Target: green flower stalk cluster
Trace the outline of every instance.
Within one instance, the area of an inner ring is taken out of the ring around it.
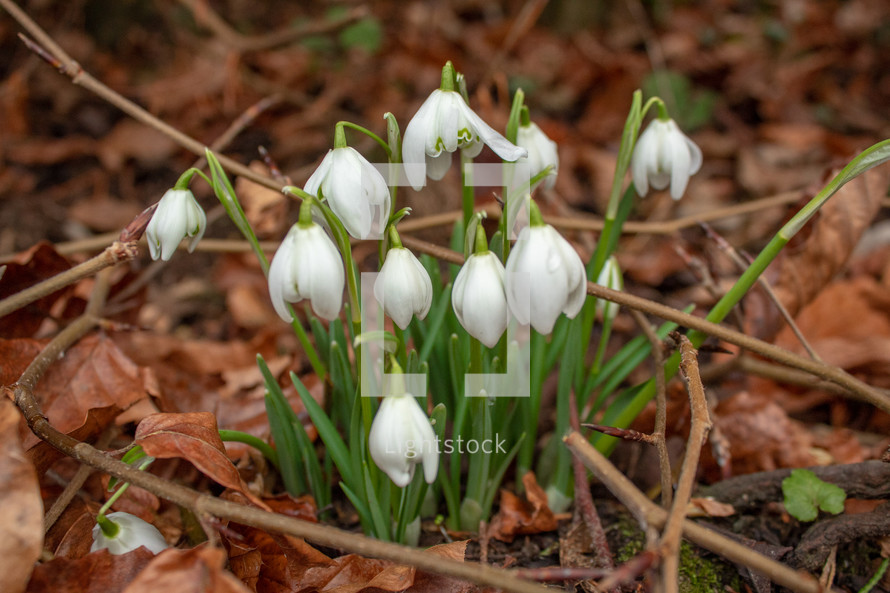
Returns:
[[[301,202],[299,215],[269,263],[218,160],[208,151],[209,176],[189,169],[161,201],[147,233],[153,258],[169,259],[184,237],[192,250],[203,234],[206,218],[187,187],[195,173],[207,181],[257,255],[267,275],[270,298],[276,313],[293,327],[317,375],[327,381],[326,408],[321,408],[294,374],[290,376],[325,447],[323,462],[264,361],[258,361],[266,384],[266,401],[275,448],[265,450],[292,495],[310,491],[322,505],[330,502],[335,471],[366,532],[387,540],[413,541],[421,513],[430,514],[444,497],[450,528],[475,529],[488,515],[503,476],[517,458],[521,470],[532,467],[543,380],[559,359],[561,378],[558,430],[566,426],[568,385],[589,394],[599,377],[599,354],[594,369],[584,373],[584,353],[595,311],[585,289],[591,276],[613,287],[620,286],[620,273],[611,255],[627,210],[614,189],[600,248],[587,268],[571,244],[544,220],[531,194],[554,187],[559,168],[557,145],[531,119],[521,91],[517,91],[504,136],[487,124],[469,106],[464,80],[449,61],[442,70],[442,84],[423,103],[402,134],[394,116],[386,114],[386,139],[349,121],[336,124],[333,145],[302,188],[287,186],[283,191]],[[403,178],[416,190],[445,176],[458,150],[462,165],[464,220],[455,227],[455,243],[465,244],[466,263],[449,271],[454,285],[445,282],[437,262],[419,259],[403,245],[396,227],[409,209],[396,210],[396,189]],[[636,96],[615,176],[631,171],[640,194],[669,186],[675,198],[701,164],[701,152],[666,117],[654,122],[632,150],[645,112],[655,101],[642,110]],[[504,211],[497,231],[489,238],[474,205],[473,161],[486,145],[503,160]],[[370,294],[362,295],[351,240],[379,240],[380,269]],[[561,453],[550,476],[540,472],[553,499],[569,501],[570,476]],[[530,386],[510,392],[531,397],[493,398],[492,383],[465,381],[464,376],[502,377],[498,385],[514,386],[518,368],[529,376]],[[346,129],[370,136],[387,156],[385,164],[373,164],[347,142]],[[362,298],[371,300],[392,323],[392,331],[363,331]],[[366,397],[367,376],[390,387],[390,391]],[[428,377],[432,389],[408,387],[409,377]],[[616,308],[601,303],[599,313],[609,327]],[[379,341],[382,351],[364,356],[364,344]],[[295,307],[301,306],[315,340],[310,339]],[[515,333],[525,326],[535,329],[522,343]],[[429,398],[434,406],[430,416],[421,404]],[[444,439],[447,413],[452,438]],[[114,539],[113,527],[101,537]]]

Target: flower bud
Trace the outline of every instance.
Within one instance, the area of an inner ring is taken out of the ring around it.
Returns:
[[[206,226],[206,215],[197,202],[192,192],[187,189],[172,189],[167,191],[161,199],[145,231],[151,256],[153,260],[161,259],[168,262],[184,237],[191,237],[188,248],[191,253],[203,236]]]
[[[517,132],[517,145],[527,150],[529,156],[517,160],[517,163],[527,163],[529,168],[529,177],[533,177],[544,171],[547,167],[551,167],[551,172],[542,181],[544,189],[550,189],[555,185],[559,164],[557,144],[552,140],[532,121],[525,125],[519,125]],[[518,185],[520,180],[514,178],[514,185]]]
[[[581,309],[586,297],[586,277],[583,263],[575,250],[552,226],[535,222],[537,208],[533,205],[532,224],[522,230],[514,247],[511,251],[506,266],[506,292],[510,309],[521,324],[531,324],[540,334],[550,334],[560,313],[564,313],[570,318],[574,318]],[[526,301],[524,291],[528,291],[528,307],[523,306]]]
[[[331,209],[341,221],[349,234],[358,239],[368,239],[372,234],[379,235],[383,230],[390,214],[390,195],[386,182],[380,172],[354,148],[347,146],[331,149],[303,188],[306,192],[326,200]]]
[[[404,331],[415,314],[419,320],[425,318],[432,304],[432,283],[428,273],[419,260],[405,247],[392,247],[387,253],[384,263],[374,284],[374,296],[383,305],[385,313]]]
[[[481,152],[483,143],[487,145],[500,157],[506,161],[514,161],[527,155],[526,150],[513,144],[483,121],[469,106],[459,92],[455,91],[451,83],[454,73],[450,61],[443,69],[443,88],[434,90],[408,124],[403,137],[402,154],[406,175],[410,184],[418,191],[424,184],[425,175],[435,180],[442,179],[450,166],[453,152],[460,148],[470,157],[475,157]]]
[[[342,260],[339,252],[331,240],[320,226],[314,223],[299,222],[293,225],[272,260],[268,275],[269,292],[274,308],[281,318],[289,323],[292,319],[287,304],[309,299],[313,310],[320,317],[331,320],[338,316],[341,308],[345,278]]]
[[[415,466],[422,463],[425,481],[430,484],[435,480],[438,470],[438,442],[429,419],[411,394],[384,396],[371,427],[368,446],[371,456],[375,463],[398,487],[405,487],[410,483],[413,477]]]
[[[597,284],[618,291],[622,291],[624,286],[622,274],[616,258],[613,254],[606,261],[597,279]],[[601,314],[604,320],[608,319],[613,320],[619,309],[619,304],[603,299],[598,299],[596,306],[597,314]]]
[[[454,282],[452,293],[452,303],[454,311],[462,327],[472,336],[490,348],[495,347],[509,323],[509,313],[504,284],[505,278],[505,269],[493,252],[486,251],[483,253],[470,255],[460,270]]]
[[[169,547],[158,529],[151,524],[131,514],[124,512],[113,512],[100,519],[92,531],[93,541],[90,552],[106,549],[112,554],[117,555],[125,554],[142,546],[157,554]],[[106,534],[106,530],[115,531],[113,535]],[[100,525],[105,522],[105,530]]]
[[[654,189],[661,190],[670,185],[670,196],[676,200],[680,199],[685,191],[689,178],[699,170],[702,164],[702,153],[698,146],[680,131],[673,119],[654,119],[639,138],[634,149],[631,164],[632,179],[637,192],[641,197],[647,195],[650,183]]]

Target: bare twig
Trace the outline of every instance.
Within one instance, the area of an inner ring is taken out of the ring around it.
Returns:
[[[121,262],[130,260],[137,254],[136,243],[125,243],[115,242],[98,255],[85,262],[45,280],[36,285],[12,295],[0,301],[0,317],[7,315],[43,297],[53,293],[84,278],[89,277],[104,269]]]
[[[656,302],[621,291],[616,291],[593,282],[587,282],[588,294],[673,322],[687,328],[696,330],[762,355],[787,366],[802,370],[842,387],[850,394],[890,414],[890,395],[883,391],[874,388],[852,376],[840,368],[807,358],[745,334]],[[434,256],[438,259],[459,265],[465,262],[461,254],[441,246],[406,235],[401,238],[404,245],[414,250]]]
[[[663,345],[649,321],[642,313],[634,309],[630,309],[631,314],[648,339],[650,343],[654,364],[654,374],[656,389],[655,398],[656,406],[654,430],[651,437],[657,451],[659,459],[661,492],[661,503],[664,508],[669,508],[671,504],[672,494],[673,475],[666,443],[667,408]]]
[[[789,312],[779,299],[769,282],[764,276],[760,276],[757,280],[758,285],[762,288],[779,312],[808,354],[814,360],[821,361],[821,359],[806,339]],[[703,222],[701,224],[707,235],[733,262],[741,272],[745,271],[753,261],[750,257],[744,257],[724,238],[709,225]]]
[[[813,360],[723,326],[646,299],[620,291],[616,291],[592,282],[588,282],[588,294],[677,323],[684,327],[697,330],[717,338],[736,345],[791,367],[799,369],[841,386],[858,399],[865,401],[884,411],[890,412],[890,396],[886,393],[870,386],[852,376],[840,368]]]
[[[107,297],[107,282],[97,282],[84,314],[59,333],[29,365],[15,385],[4,387],[2,391],[10,392],[32,432],[61,452],[79,461],[141,488],[192,511],[198,516],[214,516],[274,532],[300,537],[325,546],[413,566],[421,570],[463,579],[517,593],[547,593],[548,588],[522,580],[509,571],[479,564],[461,562],[427,554],[422,551],[347,532],[328,526],[304,521],[210,496],[139,470],[109,456],[95,448],[57,430],[48,422],[33,392],[37,383],[52,363],[69,347],[99,323],[99,315]]]
[[[88,73],[55,42],[51,37],[11,0],[0,0],[0,5],[35,39],[36,43],[20,35],[27,46],[49,62],[52,66],[71,79],[74,84],[84,87],[140,122],[157,130],[188,150],[199,156],[204,155],[205,145],[181,132],[105,85]],[[223,155],[218,155],[220,162],[230,171],[272,189],[279,190],[280,184]]]
[[[80,465],[77,471],[70,481],[66,484],[64,490],[56,499],[53,504],[47,512],[44,521],[44,531],[48,532],[66,509],[85,482],[89,476],[93,473],[94,469],[87,465]],[[109,444],[119,430],[115,425],[106,429],[100,437],[96,445],[98,449],[105,449]]]
[[[594,564],[599,568],[613,569],[615,565],[599,515],[594,504],[589,485],[589,481],[585,467],[581,461],[572,457],[575,488],[576,515],[575,520],[580,518],[586,527],[589,535],[594,558]],[[574,389],[570,393],[570,424],[573,430],[580,431],[580,422],[577,402]]]
[[[582,423],[581,427],[587,428],[615,438],[633,442],[641,442],[650,445],[655,445],[655,438],[651,435],[632,429],[628,429],[616,427],[601,425],[593,423]]]
[[[180,2],[191,10],[197,23],[207,27],[227,45],[239,52],[259,51],[289,44],[298,41],[303,37],[311,35],[319,35],[336,31],[368,15],[368,9],[364,6],[358,6],[351,9],[341,17],[324,22],[313,22],[302,26],[286,28],[263,35],[253,36],[245,36],[235,30],[203,0],[180,0]]]
[[[731,561],[747,566],[769,577],[772,581],[798,593],[822,593],[824,590],[812,575],[792,569],[689,520],[684,520],[682,524],[682,532],[685,537],[696,544],[726,558]],[[664,526],[667,519],[667,511],[651,501],[622,473],[600,453],[579,433],[573,431],[563,439],[573,453],[581,458],[584,463],[603,483],[630,511],[642,525]]]
[[[667,518],[661,540],[661,550],[663,558],[662,571],[663,590],[669,593],[677,593],[678,587],[680,540],[687,507],[694,488],[701,450],[711,426],[706,397],[698,371],[697,354],[694,347],[687,337],[675,331],[672,337],[680,342],[681,368],[686,379],[690,399],[691,417],[691,426],[674,501]]]

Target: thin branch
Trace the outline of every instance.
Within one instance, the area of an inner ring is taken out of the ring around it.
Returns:
[[[298,41],[303,37],[311,35],[319,35],[336,31],[365,17],[369,14],[367,7],[362,6],[354,7],[341,17],[325,22],[315,22],[300,26],[286,28],[263,35],[247,36],[240,33],[233,28],[209,6],[208,2],[201,0],[179,0],[192,12],[196,22],[210,30],[227,45],[239,52],[259,51],[289,44]]]
[[[614,560],[598,513],[595,506],[590,489],[588,476],[584,466],[579,459],[573,457],[572,462],[575,490],[575,499],[576,507],[573,522],[582,520],[587,529],[591,544],[594,564],[599,568],[614,569]],[[576,397],[574,389],[570,393],[570,423],[572,430],[580,431],[580,422]]]
[[[766,342],[726,327],[683,312],[653,301],[624,292],[611,289],[593,282],[587,282],[587,294],[676,323],[683,327],[699,331],[769,358],[784,365],[802,370],[842,387],[850,394],[890,414],[890,395],[871,386],[857,379],[840,368],[807,358]],[[426,253],[447,262],[462,265],[465,261],[461,254],[441,246],[406,235],[401,238],[404,245],[422,253]]]
[[[204,155],[205,145],[183,133],[153,115],[140,106],[124,97],[95,78],[87,72],[73,59],[35,22],[11,0],[0,0],[0,4],[37,42],[31,41],[19,34],[27,46],[72,80],[74,84],[84,87],[138,121],[155,129],[198,156]],[[220,162],[232,173],[245,177],[257,183],[276,190],[280,189],[280,184],[261,174],[256,173],[240,163],[223,155],[218,155]]]
[[[762,274],[757,280],[758,285],[762,288],[777,309],[799,341],[811,358],[818,361],[823,361],[811,346],[795,322],[789,311],[782,303],[766,278]],[[701,225],[708,237],[712,239],[716,244],[731,260],[736,266],[740,272],[744,272],[754,261],[749,257],[745,258],[723,237],[708,224],[702,223]]]
[[[42,415],[31,391],[20,383],[15,389],[16,402],[27,416],[28,425],[36,435],[65,454],[121,480],[129,482],[173,503],[191,510],[200,516],[206,514],[269,531],[303,538],[316,544],[365,556],[387,560],[400,565],[410,565],[427,572],[454,577],[516,593],[549,593],[549,588],[521,580],[511,571],[473,563],[462,562],[428,554],[420,550],[381,541],[321,524],[309,522],[220,499],[165,480],[152,474],[140,471],[127,464],[109,457],[102,452],[54,429]]]
[[[824,590],[812,575],[792,569],[753,550],[689,520],[683,520],[682,525],[682,532],[685,537],[694,543],[732,561],[746,566],[769,577],[772,581],[798,593],[823,593]],[[598,451],[580,434],[573,431],[563,439],[566,444],[603,483],[630,511],[642,525],[664,526],[667,519],[667,511],[651,501],[622,473]]]
[[[666,221],[648,222],[626,221],[622,227],[622,232],[626,234],[656,234],[669,235],[684,229],[696,226],[701,222],[706,222],[755,212],[796,202],[803,196],[803,190],[796,190],[723,208],[716,209]],[[566,230],[602,230],[604,222],[600,219],[591,219],[580,216],[565,217],[551,216],[545,216],[545,221],[554,226]]]
[[[49,278],[31,287],[14,294],[0,301],[0,317],[7,315],[43,297],[53,293],[84,278],[92,276],[104,269],[121,262],[128,261],[134,258],[137,252],[136,244],[132,242],[125,243],[114,242],[100,254],[70,269]]]
[[[890,414],[890,395],[875,388],[855,378],[840,368],[807,358],[766,342],[726,327],[683,312],[657,302],[623,292],[610,289],[593,282],[587,282],[587,294],[676,323],[683,327],[699,331],[759,354],[790,367],[799,369],[842,387],[850,394]],[[431,255],[438,259],[459,265],[465,263],[462,254],[429,242],[405,235],[401,237],[404,245],[414,250]]]
[[[623,292],[613,290],[588,281],[588,293],[633,309],[677,323],[683,327],[696,330],[764,356],[787,366],[799,369],[843,387],[852,395],[886,412],[890,412],[890,396],[883,392],[855,378],[840,368],[807,358],[718,324],[713,323],[699,317],[687,314],[662,304]]]
[[[644,314],[636,310],[630,309],[631,314],[648,339],[650,343],[654,364],[654,373],[656,389],[655,398],[656,406],[654,431],[650,437],[656,448],[659,458],[661,493],[661,503],[664,508],[671,507],[673,477],[668,450],[666,444],[667,409],[663,344]]]
[[[673,339],[679,340],[681,356],[681,368],[686,379],[690,399],[691,419],[691,426],[684,457],[681,468],[676,495],[666,521],[661,540],[661,551],[663,556],[662,575],[663,590],[669,593],[678,593],[679,558],[681,533],[687,509],[695,484],[695,478],[698,468],[701,448],[711,427],[707,400],[698,370],[697,353],[694,347],[687,337],[674,331]]]
[[[90,475],[94,472],[94,468],[87,465],[81,464],[72,479],[65,486],[64,490],[56,499],[53,504],[47,512],[44,519],[44,531],[48,532],[64,512]],[[96,445],[99,449],[106,449],[119,429],[115,426],[106,429],[100,437]]]
[[[548,593],[548,588],[519,579],[510,571],[473,563],[466,563],[427,554],[419,550],[377,540],[324,525],[309,522],[220,499],[165,480],[112,458],[95,448],[57,430],[48,422],[33,392],[37,383],[49,367],[65,350],[99,324],[99,315],[107,296],[107,283],[98,280],[85,313],[58,334],[29,365],[14,386],[2,388],[6,392],[12,391],[13,398],[34,434],[66,455],[190,510],[199,516],[210,515],[273,532],[300,537],[324,546],[391,561],[403,565],[407,564],[428,572],[459,578],[517,593]]]

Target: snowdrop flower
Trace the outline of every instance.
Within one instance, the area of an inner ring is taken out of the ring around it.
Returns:
[[[383,305],[385,313],[403,330],[408,326],[414,314],[419,319],[424,319],[430,309],[432,300],[432,284],[428,273],[419,260],[410,251],[394,241],[393,247],[388,251],[383,265],[374,284],[374,294],[377,301]]]
[[[505,280],[505,269],[495,254],[486,249],[483,253],[475,253],[469,256],[455,279],[452,294],[452,303],[454,311],[462,327],[472,336],[490,348],[495,347],[509,322],[509,313],[504,284]]]
[[[306,192],[327,200],[331,209],[342,222],[349,234],[358,239],[367,239],[373,233],[380,235],[390,215],[390,195],[386,182],[380,172],[354,148],[345,145],[345,141],[343,146],[329,150],[319,166],[308,180],[304,188]]]
[[[338,316],[341,308],[345,277],[341,255],[322,227],[312,222],[303,220],[311,217],[309,207],[302,207],[299,222],[293,225],[277,251],[270,265],[268,276],[269,291],[274,308],[281,318],[289,323],[292,319],[287,304],[309,299],[313,310],[320,317],[331,320]]]
[[[187,189],[172,189],[167,191],[161,199],[145,231],[151,256],[153,260],[161,259],[167,262],[172,256],[182,239],[187,236],[191,238],[187,249],[192,252],[204,234],[206,226],[206,215],[197,202],[192,192]]]
[[[624,283],[620,268],[614,255],[612,255],[606,261],[597,279],[597,284],[618,291],[623,290]],[[596,312],[603,315],[603,319],[613,319],[617,313],[619,308],[619,304],[601,299],[597,299]]]
[[[436,479],[438,468],[438,442],[429,419],[412,394],[385,396],[372,423],[369,435],[369,450],[372,458],[378,467],[387,474],[398,487],[405,487],[411,482],[416,464],[422,463],[424,476],[427,483],[431,483]]]
[[[542,181],[544,189],[550,189],[555,185],[559,162],[557,148],[557,144],[552,140],[534,123],[530,121],[519,126],[517,132],[517,145],[527,150],[529,156],[519,159],[517,163],[527,163],[529,168],[529,178],[533,177],[543,171],[548,167],[552,167],[551,172]],[[514,185],[527,181],[514,178]]]
[[[113,512],[101,518],[92,530],[93,540],[90,552],[106,549],[112,554],[117,555],[125,554],[142,546],[157,554],[169,547],[158,529],[151,524],[131,514],[124,512]],[[114,534],[106,533],[113,530]]]
[[[530,225],[522,230],[514,247],[511,251],[506,266],[506,292],[510,310],[521,324],[531,324],[540,334],[550,334],[560,313],[564,313],[570,318],[574,318],[582,308],[586,297],[586,278],[584,265],[572,246],[550,225],[544,224],[537,206],[531,201]]]
[[[425,174],[435,180],[442,179],[450,166],[453,152],[460,148],[471,158],[481,153],[483,142],[505,161],[514,161],[527,155],[527,151],[513,144],[483,121],[466,103],[460,93],[453,89],[454,81],[453,67],[449,61],[442,71],[442,88],[433,91],[408,124],[403,137],[402,158],[409,183],[417,191],[424,185]]]
[[[686,188],[689,178],[699,170],[702,164],[702,152],[693,141],[683,134],[672,119],[663,120],[659,118],[652,121],[637,141],[632,157],[631,169],[634,185],[638,194],[644,197],[648,192],[650,182],[654,189],[660,190],[666,188],[670,183],[670,196],[676,200],[681,198]]]

